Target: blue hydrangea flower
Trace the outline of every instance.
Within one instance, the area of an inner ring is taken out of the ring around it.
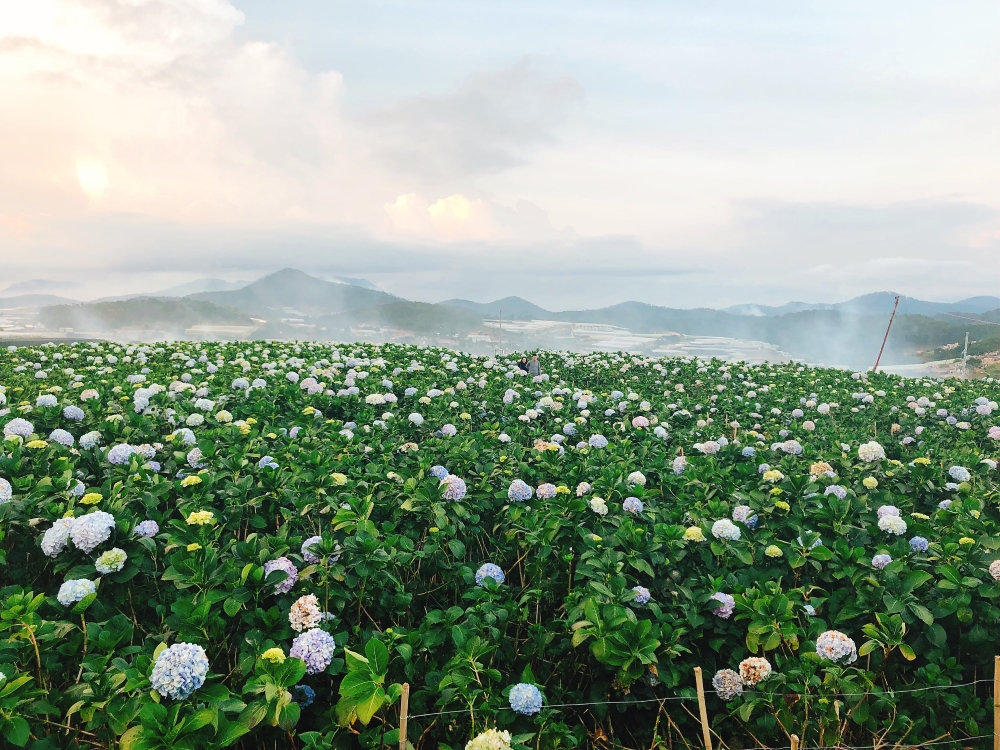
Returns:
[[[79,446],[85,450],[89,450],[99,446],[102,439],[100,432],[96,431],[91,431],[81,436],[79,440]]]
[[[847,496],[847,491],[844,487],[834,484],[827,487],[824,492],[824,496],[829,495],[835,495],[839,499],[843,499]]]
[[[673,473],[676,475],[680,475],[684,473],[687,465],[687,459],[683,456],[678,456],[673,459],[672,466]]]
[[[625,511],[636,515],[642,513],[644,508],[643,503],[638,498],[632,497],[627,497],[623,503],[623,508]]]
[[[157,658],[150,676],[150,685],[162,696],[183,701],[204,684],[209,668],[209,663],[204,649],[199,645],[187,643],[177,643],[164,650]]]
[[[946,510],[950,508],[952,501],[948,499],[942,501],[938,504],[939,509]]]
[[[22,418],[18,417],[12,420],[5,425],[3,430],[5,438],[17,436],[26,438],[34,432],[34,427],[32,423]]]
[[[529,500],[533,495],[534,491],[532,487],[520,479],[515,479],[511,484],[508,490],[508,498],[513,501],[518,502],[523,502]]]
[[[303,684],[299,684],[294,687],[296,701],[301,708],[307,708],[312,705],[316,696],[315,692],[310,686]]]
[[[929,543],[927,539],[921,536],[915,536],[909,540],[909,544],[912,551],[917,552],[927,552],[929,547]]]
[[[971,479],[971,475],[967,468],[959,466],[951,466],[948,472],[952,479],[959,483],[963,482],[967,482]]]
[[[477,571],[475,575],[476,585],[482,586],[486,578],[492,578],[498,584],[502,584],[505,579],[504,574],[500,567],[492,563],[485,563]]]
[[[64,582],[61,586],[57,595],[57,600],[65,607],[69,607],[91,594],[96,592],[96,586],[94,582],[86,579],[72,579]]]
[[[636,594],[634,601],[638,604],[643,605],[649,602],[651,598],[650,590],[642,586],[636,586],[632,589]]]
[[[518,683],[511,688],[509,695],[509,700],[511,708],[517,713],[530,716],[538,713],[541,709],[543,703],[541,693],[535,685],[524,683]]]
[[[295,638],[289,652],[289,656],[301,659],[306,665],[308,674],[315,674],[325,671],[332,660],[336,642],[328,632],[315,628],[306,631]]]
[[[301,553],[304,560],[309,563],[314,564],[320,563],[322,558],[311,551],[309,548],[315,544],[319,544],[322,545],[322,536],[311,536],[304,541],[301,546]]]
[[[78,422],[82,421],[85,417],[85,412],[80,407],[73,405],[69,405],[64,408],[62,413],[64,418],[71,421]]]
[[[756,451],[754,447],[750,446],[745,446],[741,451],[741,455],[747,458],[751,458],[755,457]]]
[[[70,533],[73,545],[87,554],[109,538],[115,526],[115,518],[110,514],[103,511],[97,511],[74,520]]]
[[[107,454],[107,458],[108,462],[114,465],[123,465],[128,464],[135,449],[130,445],[126,444],[118,444],[111,447]]]
[[[65,447],[72,447],[75,441],[74,437],[68,431],[58,428],[50,432],[49,439]]]
[[[12,500],[13,494],[12,486],[7,479],[0,478],[0,504],[8,503]]]
[[[604,436],[600,434],[594,434],[589,438],[588,442],[590,446],[597,449],[601,449],[606,448],[608,444],[608,440]]]
[[[278,464],[273,457],[269,455],[265,455],[259,460],[257,465],[259,469],[267,468],[274,469],[278,469],[279,465]]]
[[[443,466],[439,465],[435,465],[430,468],[429,473],[440,481],[449,475],[448,470]]]

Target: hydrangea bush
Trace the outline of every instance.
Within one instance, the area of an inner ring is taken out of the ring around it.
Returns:
[[[793,732],[807,745],[871,746],[873,736],[907,745],[983,734],[993,718],[985,691],[965,684],[990,675],[1000,633],[1000,542],[996,461],[1000,452],[998,383],[919,380],[810,367],[598,354],[539,353],[546,379],[524,377],[514,357],[490,358],[425,347],[281,342],[171,343],[126,346],[95,343],[5,349],[0,355],[0,692],[0,744],[39,747],[397,747],[400,683],[411,685],[410,709],[411,719],[409,740],[418,747],[560,747],[681,745],[700,730],[679,704],[651,699],[694,696],[692,669],[705,670],[713,729],[731,746],[784,745]]]

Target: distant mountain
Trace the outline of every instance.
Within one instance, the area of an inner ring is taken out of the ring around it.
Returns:
[[[488,318],[496,318],[501,315],[506,319],[516,320],[551,319],[554,313],[516,296],[510,296],[505,298],[488,303],[480,303],[462,299],[453,299],[438,303],[444,306],[460,308],[472,311]]]
[[[366,279],[360,278],[339,276],[335,276],[324,279],[337,283],[346,284],[348,285],[378,291],[378,287]]]
[[[75,304],[76,300],[48,294],[25,294],[4,298],[0,298],[0,309],[25,308],[41,307],[46,305]]]
[[[778,306],[771,306],[752,304],[735,305],[724,309],[724,312],[747,316],[774,316],[810,310],[838,310],[855,315],[890,314],[896,297],[896,292],[877,292],[856,297],[841,303],[813,303],[793,302]],[[1000,307],[1000,297],[986,296],[973,297],[952,303],[941,303],[925,301],[901,295],[898,314],[934,315],[945,312],[958,312],[981,313]]]
[[[173,286],[144,296],[159,297],[182,297],[204,292],[230,291],[240,289],[248,285],[249,281],[236,281],[232,282],[214,278],[202,278],[183,284]]]
[[[772,306],[753,304],[744,304],[734,305],[723,309],[723,311],[731,314],[757,317],[766,316],[772,316],[818,309],[832,309],[834,305],[822,303],[791,302],[780,306]]]
[[[435,333],[443,335],[467,334],[480,328],[482,324],[482,316],[472,311],[444,305],[404,301],[399,301],[388,304],[348,311],[334,316],[326,316],[315,320],[317,327],[342,330],[359,325],[366,324],[411,331],[418,333]]]
[[[286,268],[256,281],[238,290],[195,293],[185,298],[211,302],[218,305],[236,308],[250,314],[267,318],[277,315],[316,316],[329,315],[362,308],[397,302],[401,299],[383,292],[340,283],[320,280],[294,269]]]

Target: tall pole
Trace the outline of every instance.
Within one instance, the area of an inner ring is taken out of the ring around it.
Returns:
[[[873,369],[873,372],[877,372],[882,354],[885,346],[898,305],[900,297],[896,295],[894,305],[887,328],[876,362]]]
[[[502,337],[502,309],[499,309],[499,350],[500,356],[503,356]]]
[[[967,364],[968,342],[969,334],[970,333],[966,332],[965,337],[965,344],[963,352],[962,361],[962,378],[964,381],[967,377],[967,371],[966,373]]]
[[[400,715],[399,744],[399,750],[407,750],[408,718],[410,688],[409,683],[404,683],[402,689]]]
[[[705,750],[713,750],[704,691],[702,670],[699,666],[694,668],[697,695],[699,707],[700,720],[702,728]]]

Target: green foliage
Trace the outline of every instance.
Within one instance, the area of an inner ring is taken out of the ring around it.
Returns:
[[[124,748],[372,748],[398,745],[401,685],[410,684],[409,742],[457,748],[488,727],[510,732],[514,748],[679,745],[699,729],[679,700],[693,698],[692,668],[744,670],[745,690],[728,703],[709,690],[713,727],[729,746],[784,745],[793,732],[808,746],[865,745],[876,735],[902,745],[982,734],[993,718],[984,692],[964,684],[989,675],[1000,630],[1000,499],[994,467],[997,383],[908,381],[801,367],[648,359],[621,354],[540,355],[549,381],[507,375],[507,363],[420,347],[256,342],[238,344],[86,345],[28,348],[0,352],[0,428],[30,420],[32,433],[2,442],[0,472],[13,497],[0,505],[0,737],[5,745],[43,750],[87,746]],[[203,647],[209,670],[181,701],[153,675],[158,660],[178,642]],[[115,526],[88,551],[83,537],[52,548],[60,524],[100,511],[113,516]],[[519,681],[539,686],[545,705],[531,717],[510,710],[509,689]],[[843,632],[857,646],[857,661],[824,659],[816,641],[827,631]],[[302,650],[302,632],[318,628],[335,641],[332,657]],[[97,593],[61,604],[64,581],[94,580]],[[898,536],[880,525],[880,507],[895,506],[907,530]],[[127,555],[120,569],[98,573],[98,558],[115,547]],[[885,460],[859,459],[858,446],[874,439],[885,448]],[[431,474],[438,464],[465,482],[464,496]],[[512,501],[507,490],[516,478],[535,488],[530,501]],[[108,449],[127,444],[139,450],[114,464]],[[503,583],[476,573],[485,562],[499,567]],[[771,672],[752,685],[758,660],[764,658]],[[101,434],[100,448],[79,444],[93,430]],[[56,428],[71,432],[74,446],[59,445]],[[149,520],[159,525],[152,537],[135,534]],[[604,449],[586,443],[596,433],[608,438]],[[83,410],[79,422],[62,413],[70,406]]]

